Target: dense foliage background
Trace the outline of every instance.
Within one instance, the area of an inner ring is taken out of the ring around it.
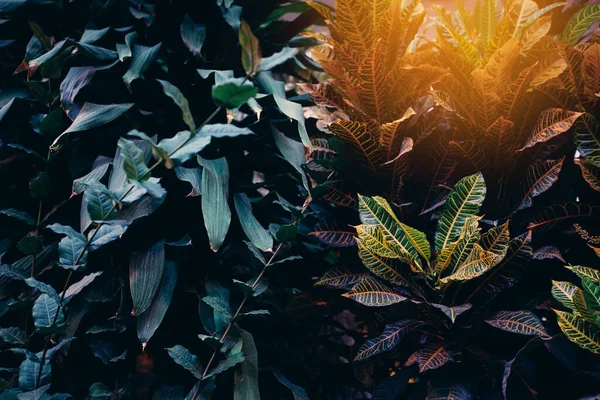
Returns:
[[[597,223],[600,185],[600,35],[600,4],[480,0],[470,9],[459,1],[452,10],[414,0],[341,0],[330,2],[267,0],[110,0],[106,1],[0,0],[0,233],[0,399],[125,398],[184,399],[456,399],[595,398],[600,384],[600,279]]]

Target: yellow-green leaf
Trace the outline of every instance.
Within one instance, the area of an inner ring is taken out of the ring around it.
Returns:
[[[577,316],[570,313],[557,310],[554,310],[557,316],[557,321],[560,328],[565,334],[568,339],[582,348],[597,354],[600,354],[600,329]]]
[[[569,282],[561,281],[552,281],[552,287],[551,292],[552,296],[564,306],[572,310],[576,309],[574,302],[574,297],[576,292],[580,289],[575,285]]]
[[[253,33],[249,25],[242,18],[240,25],[238,37],[242,48],[242,64],[245,70],[248,75],[253,75],[258,71],[261,60],[261,52],[258,39],[256,37]]]
[[[387,306],[404,301],[406,297],[402,296],[380,282],[376,279],[370,276],[367,276],[358,281],[358,282],[350,291],[342,295],[364,305],[371,307],[380,307]]]
[[[399,260],[383,257],[376,253],[370,248],[364,245],[360,239],[357,240],[358,246],[358,254],[366,268],[376,276],[389,282],[396,285],[410,286],[407,280],[399,271]]]
[[[524,335],[533,335],[548,339],[550,337],[539,318],[531,312],[527,311],[501,311],[491,318],[490,320],[485,320],[489,325],[507,331]]]
[[[572,16],[562,33],[560,39],[563,43],[574,46],[578,43],[592,25],[600,20],[600,5],[596,4],[590,4],[585,6]]]
[[[452,281],[464,281],[473,279],[482,275],[496,265],[500,261],[495,253],[485,250],[478,244],[474,244],[473,249],[463,264],[459,266],[453,274],[440,280],[441,284],[446,284]]]

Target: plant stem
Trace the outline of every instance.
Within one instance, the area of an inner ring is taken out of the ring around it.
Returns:
[[[219,341],[222,345],[223,344],[229,333],[233,325],[233,322],[240,313],[248,298],[247,293],[242,300],[236,311],[232,317],[221,338]],[[252,289],[255,289],[262,278],[266,270],[272,263],[281,248],[283,243],[280,243],[277,247],[268,261],[264,266],[252,285]],[[202,381],[206,376],[216,356],[218,350],[215,349],[205,368],[200,381]],[[200,391],[201,385],[198,386],[193,395],[191,400],[196,400],[198,395]]]

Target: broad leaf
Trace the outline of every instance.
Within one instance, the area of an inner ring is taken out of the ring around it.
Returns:
[[[406,335],[424,324],[422,321],[411,319],[404,319],[392,324],[387,324],[381,335],[375,338],[367,340],[360,348],[355,356],[354,361],[358,361],[365,360],[382,352],[389,351],[396,347],[402,338]]]
[[[353,273],[345,269],[341,268],[336,268],[328,271],[316,282],[313,284],[316,286],[321,285],[325,285],[333,287],[348,287],[356,283],[367,274],[363,273]]]
[[[600,167],[600,127],[595,118],[591,114],[586,114],[581,118],[579,119],[575,125],[574,136],[574,141],[582,158],[590,162],[597,167]]]
[[[533,206],[533,198],[547,191],[558,179],[565,157],[562,158],[557,160],[549,160],[531,165],[528,169],[524,179],[525,194],[517,210],[521,210]]]
[[[535,128],[532,134],[526,143],[520,151],[533,146],[539,143],[545,142],[569,130],[583,114],[584,113],[571,111],[555,108],[551,108],[541,113]]]
[[[324,219],[315,225],[314,231],[310,232],[309,235],[315,237],[323,244],[334,247],[348,247],[356,245],[355,237],[354,233],[343,229],[338,226],[335,220],[331,219]]]
[[[577,44],[579,41],[592,26],[595,23],[600,19],[600,5],[596,4],[589,4],[584,6],[576,13],[572,16],[562,33],[560,39],[562,42],[573,46]]]
[[[180,29],[181,38],[186,46],[194,56],[201,57],[201,52],[206,36],[206,25],[195,24],[190,16],[186,15]]]
[[[43,334],[52,332],[58,329],[65,321],[63,311],[59,307],[58,302],[48,295],[44,293],[38,297],[33,306],[32,311],[34,323],[37,331]]]
[[[198,359],[198,357],[193,354],[187,349],[181,345],[177,345],[166,349],[170,357],[178,364],[193,374],[196,379],[202,379],[203,369],[202,365]]]
[[[131,57],[131,63],[127,71],[122,78],[128,89],[131,89],[131,83],[136,79],[140,78],[150,67],[153,64],[157,57],[161,47],[161,43],[160,43],[152,47],[148,47],[139,45],[133,45]]]
[[[152,246],[144,250],[132,252],[130,257],[129,268],[129,273],[130,289],[133,302],[133,315],[139,315],[145,312],[152,302],[158,290],[164,270],[165,262],[164,242],[160,241]]]
[[[247,81],[242,78],[229,78],[213,86],[212,91],[212,96],[213,100],[217,106],[230,109],[236,108],[246,103],[250,99],[256,96],[258,90],[252,83]]]
[[[600,354],[600,329],[592,324],[573,314],[557,310],[554,310],[557,316],[557,321],[561,330],[566,334],[567,338],[582,348],[592,352],[596,354]]]
[[[576,309],[573,299],[577,291],[580,290],[577,286],[569,282],[559,281],[552,281],[552,287],[551,292],[552,296],[564,306],[572,310]]]
[[[371,307],[380,307],[387,306],[404,301],[406,297],[402,296],[386,286],[373,277],[367,276],[362,278],[354,285],[350,291],[342,295],[364,305]]]
[[[444,343],[433,343],[428,345],[419,352],[418,357],[419,372],[422,373],[426,371],[436,369],[441,367],[447,363],[450,359],[451,355],[447,349]]]
[[[139,181],[145,181],[149,179],[151,175],[151,171],[146,164],[144,153],[134,142],[123,138],[119,138],[118,145],[120,153],[123,158],[123,167],[128,179]]]

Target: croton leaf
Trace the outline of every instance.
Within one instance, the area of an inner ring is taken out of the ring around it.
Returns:
[[[431,304],[440,310],[454,323],[458,316],[472,308],[472,305],[468,303],[456,306],[449,307],[441,304],[435,304]]]
[[[438,252],[451,243],[456,241],[460,235],[463,228],[469,217],[476,215],[479,211],[482,204],[485,198],[486,188],[483,176],[480,172],[473,175],[462,178],[454,187],[447,199],[441,216],[439,220],[435,238],[435,247]]]
[[[476,278],[482,275],[499,263],[501,259],[499,259],[497,255],[489,251],[483,249],[480,245],[476,243],[468,257],[465,259],[464,263],[459,266],[454,273],[444,278],[440,279],[441,283],[446,284],[452,281],[464,281]]]
[[[573,15],[564,29],[559,39],[564,43],[575,46],[579,41],[592,26],[595,23],[600,19],[600,5],[596,4],[590,4],[583,6],[578,12]]]
[[[431,343],[419,351],[417,360],[419,367],[419,372],[423,373],[423,372],[439,368],[446,364],[450,360],[451,356],[444,343]]]
[[[575,310],[575,304],[573,303],[573,299],[576,292],[580,289],[575,285],[569,282],[559,281],[552,281],[552,287],[551,292],[552,296],[564,306],[572,310]]]
[[[428,386],[427,400],[472,400],[473,398],[471,393],[465,384],[452,381],[437,381],[430,382]],[[493,4],[492,1],[487,0],[483,3],[488,3]],[[495,7],[488,7],[495,12]]]
[[[539,318],[531,312],[527,311],[501,311],[488,320],[485,321],[490,325],[500,329],[515,333],[526,335],[534,335],[548,340],[550,337]]]
[[[342,295],[364,305],[372,307],[381,307],[386,306],[404,301],[407,298],[395,292],[371,276],[367,276],[362,278],[354,285],[350,291]]]
[[[358,351],[353,361],[358,361],[365,360],[382,352],[389,351],[396,347],[402,338],[425,323],[422,321],[411,319],[403,319],[392,324],[388,324],[380,336],[370,339],[363,344]]]
[[[569,130],[574,125],[578,118],[582,116],[583,112],[577,112],[555,108],[551,108],[541,113],[535,128],[532,134],[526,143],[520,151],[533,146],[539,143],[545,142]]]
[[[322,243],[334,247],[347,247],[356,245],[355,237],[353,232],[339,228],[335,220],[329,219],[324,219],[315,225],[314,231],[313,231],[308,234],[315,237]]]
[[[549,160],[531,165],[528,169],[524,179],[525,194],[518,208],[520,210],[531,207],[533,204],[533,198],[547,191],[558,179],[565,157],[558,160]]]
[[[576,274],[581,278],[587,278],[599,284],[600,284],[600,271],[590,267],[575,265],[577,266],[570,266],[565,267],[570,270]]]
[[[400,260],[384,257],[374,252],[370,247],[366,246],[358,239],[356,239],[358,244],[358,253],[361,260],[367,269],[376,276],[393,284],[406,286],[410,286],[407,280],[400,271]]]
[[[557,321],[560,328],[564,332],[568,339],[582,348],[597,354],[600,354],[600,329],[596,326],[573,314],[564,311],[554,310],[557,316]]]
[[[346,269],[342,268],[335,268],[326,272],[314,285],[316,286],[321,285],[325,285],[333,287],[347,287],[352,285],[367,275],[364,273],[353,273]]]
[[[577,122],[575,125],[574,134],[574,142],[582,158],[590,162],[597,167],[600,167],[600,127],[596,119],[590,114],[584,114]]]

